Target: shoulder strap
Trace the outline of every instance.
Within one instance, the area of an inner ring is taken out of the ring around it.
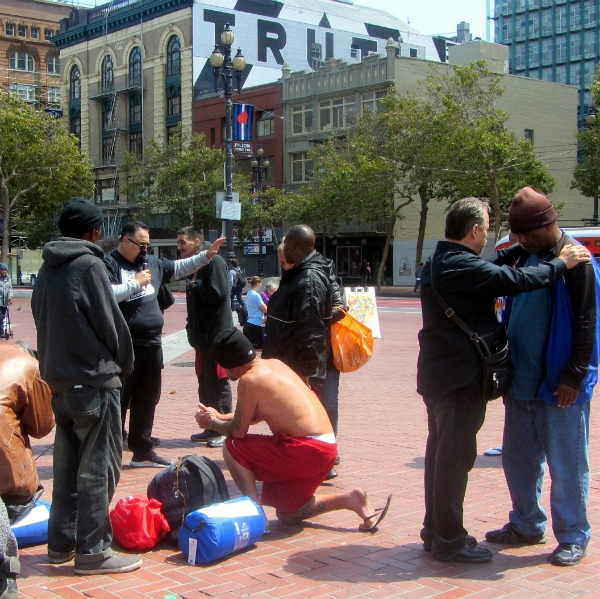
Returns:
[[[436,252],[431,259],[430,274],[430,283],[434,296],[444,311],[445,315],[450,319],[466,333],[477,349],[482,356],[489,356],[491,352],[483,339],[465,323],[443,299],[438,292],[435,286],[433,269]]]

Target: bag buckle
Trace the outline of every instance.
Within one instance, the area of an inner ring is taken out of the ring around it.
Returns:
[[[447,307],[449,308],[445,311],[445,315],[449,318],[450,318],[454,315],[454,311],[451,307]]]

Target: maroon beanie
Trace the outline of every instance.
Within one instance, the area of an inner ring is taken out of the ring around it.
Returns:
[[[509,222],[511,233],[525,233],[543,227],[556,221],[559,216],[549,199],[544,195],[536,191],[531,187],[523,187],[515,196],[509,208]]]

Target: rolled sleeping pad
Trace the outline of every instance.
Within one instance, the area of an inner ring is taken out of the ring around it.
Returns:
[[[29,513],[15,524],[10,527],[17,540],[19,549],[27,546],[43,544],[48,542],[48,523],[51,506],[48,502],[42,499],[38,499]]]

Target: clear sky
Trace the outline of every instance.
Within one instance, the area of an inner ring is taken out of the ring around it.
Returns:
[[[456,34],[456,25],[463,20],[470,24],[470,30],[473,37],[480,37],[486,40],[486,0],[354,0],[355,4],[383,10],[404,21],[410,21],[410,25],[423,34],[439,34],[452,35]],[[493,24],[492,22],[491,34],[493,42]],[[493,10],[493,0],[490,2]]]

